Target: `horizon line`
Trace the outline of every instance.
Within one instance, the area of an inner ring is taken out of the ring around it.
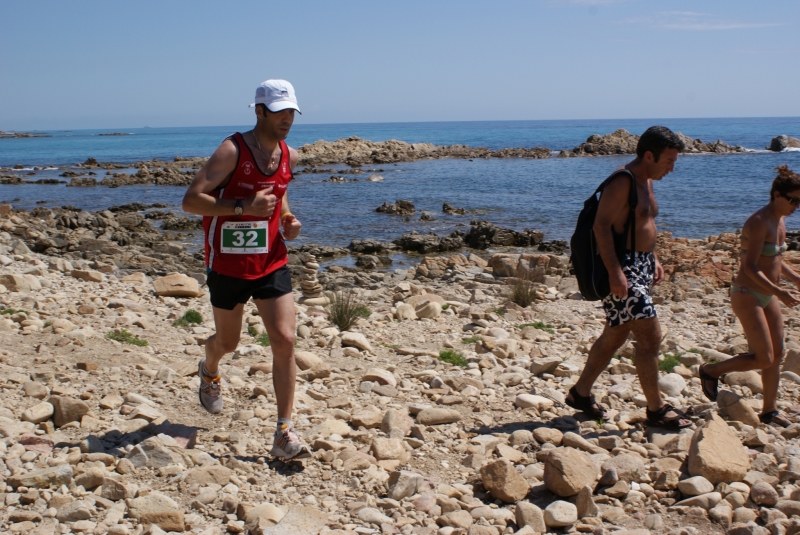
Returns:
[[[662,121],[735,119],[800,119],[800,116],[727,116],[705,117],[676,117],[670,118],[666,117],[636,118],[608,118],[554,119],[515,119],[463,120],[417,121],[386,121],[364,122],[340,122],[302,123],[293,125],[293,127],[302,126],[364,125],[399,124],[431,124],[454,123],[492,123],[503,122],[507,123],[532,122],[565,122],[598,121]],[[4,130],[0,127],[0,132],[10,133],[61,132],[103,130],[127,130],[193,128],[223,128],[227,127],[236,128],[244,125],[218,124],[220,125],[166,126],[140,126],[85,128],[68,128],[21,130]]]

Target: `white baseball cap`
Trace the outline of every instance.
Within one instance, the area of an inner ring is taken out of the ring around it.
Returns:
[[[263,104],[272,112],[278,112],[287,109],[293,109],[300,113],[294,89],[291,83],[287,81],[278,79],[266,80],[257,87],[255,97],[255,103],[249,104],[251,108],[259,104]]]

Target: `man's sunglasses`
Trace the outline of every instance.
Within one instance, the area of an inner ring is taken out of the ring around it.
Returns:
[[[787,200],[788,200],[791,205],[795,207],[800,206],[800,198],[796,197],[789,196],[788,194],[782,193],[780,194]]]

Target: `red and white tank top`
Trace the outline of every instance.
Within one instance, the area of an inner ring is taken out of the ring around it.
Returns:
[[[272,216],[266,219],[256,216],[203,216],[203,224],[205,239],[205,259],[207,268],[224,275],[249,280],[260,278],[287,264],[287,249],[279,230],[282,201],[292,177],[289,152],[286,142],[280,141],[281,155],[277,170],[271,175],[265,175],[259,169],[250,148],[245,142],[241,133],[237,132],[229,138],[237,145],[238,151],[237,165],[228,183],[209,194],[217,198],[243,200],[250,198],[257,192],[272,186],[272,192],[278,199]]]

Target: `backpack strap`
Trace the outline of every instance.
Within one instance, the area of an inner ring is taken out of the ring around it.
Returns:
[[[626,169],[620,169],[611,174],[596,190],[595,195],[602,192],[602,191],[608,184],[613,179],[620,174],[626,174],[630,176],[631,180],[631,187],[629,193],[629,214],[623,232],[626,236],[630,230],[632,251],[635,251],[635,210],[638,204],[638,194],[634,175]]]
[[[631,188],[629,194],[629,213],[628,220],[626,224],[626,231],[630,228],[631,238],[631,250],[635,253],[636,242],[635,239],[635,211],[638,204],[638,194],[634,175],[626,170],[625,172],[629,174],[631,178]]]

